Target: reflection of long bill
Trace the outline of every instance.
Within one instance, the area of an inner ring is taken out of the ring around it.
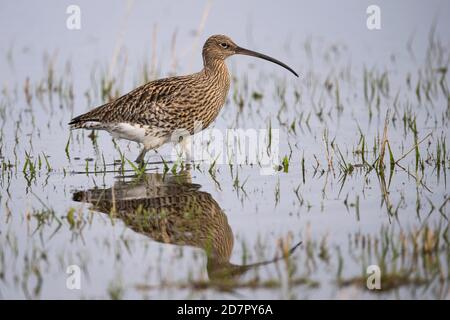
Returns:
[[[263,59],[279,65],[285,68],[291,72],[296,76],[299,77],[299,75],[291,68],[282,62],[269,56],[253,51],[240,47],[235,48],[235,53],[238,54],[251,56]]]
[[[210,280],[224,279],[238,276],[253,268],[272,263],[282,258],[278,258],[248,265],[235,265],[229,262],[234,244],[234,237],[226,215],[210,194],[199,190],[201,185],[193,184],[188,170],[176,175],[150,173],[131,181],[116,180],[113,188],[104,189],[96,188],[85,191],[76,191],[73,195],[73,201],[87,202],[93,205],[93,209],[108,214],[113,211],[128,227],[161,243],[168,243],[183,246],[193,246],[204,250],[207,256],[207,269]],[[290,250],[289,255],[293,252],[298,245]]]

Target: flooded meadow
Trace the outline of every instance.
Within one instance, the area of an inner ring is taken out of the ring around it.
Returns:
[[[72,3],[61,1],[46,8],[20,1],[15,5],[3,1],[0,16],[0,164],[0,299],[450,299],[450,238],[448,214],[450,198],[447,186],[450,163],[449,140],[450,112],[449,69],[450,57],[449,19],[450,7],[447,2],[381,1],[382,30],[367,30],[367,2],[350,0],[337,9],[332,2],[289,1],[283,11],[275,3],[248,1],[237,14],[229,11],[225,1],[199,1],[196,5],[137,1],[77,1],[81,12],[81,30],[68,30],[66,8]],[[205,157],[189,161],[175,155],[172,144],[148,153],[144,169],[132,162],[140,151],[137,143],[113,139],[106,131],[70,130],[68,123],[73,117],[115,99],[146,82],[168,76],[198,72],[202,67],[201,48],[208,35],[225,33],[247,48],[272,55],[289,65],[301,75],[297,78],[278,66],[251,57],[233,56],[226,61],[233,81],[224,107],[209,130],[196,140]],[[255,154],[251,134],[258,135],[258,151],[274,159],[269,171]],[[212,147],[220,135],[219,149]],[[107,4],[109,17],[103,13]]]

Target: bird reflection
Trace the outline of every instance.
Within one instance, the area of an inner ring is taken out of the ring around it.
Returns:
[[[145,235],[158,242],[167,243],[183,246],[193,246],[204,250],[207,257],[207,270],[210,281],[236,278],[253,268],[275,262],[281,258],[244,265],[236,265],[229,262],[233,248],[233,233],[225,214],[219,205],[209,193],[200,190],[200,184],[193,184],[189,169],[178,174],[174,175],[154,173],[148,173],[138,178],[127,180],[117,180],[111,188],[104,189],[96,188],[85,191],[76,191],[73,195],[73,200],[92,204],[92,209],[108,214],[112,213],[134,231]],[[292,254],[298,244],[290,250],[288,254]]]

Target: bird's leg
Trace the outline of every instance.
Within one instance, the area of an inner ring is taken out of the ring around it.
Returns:
[[[144,160],[145,156],[148,151],[148,149],[144,147],[136,159],[135,162],[142,165],[143,163],[144,165]]]
[[[185,135],[187,136],[183,136],[183,138],[180,143],[182,154],[182,155],[186,155],[185,156],[186,161],[191,161],[192,159],[192,147],[191,143],[192,141],[191,136]]]

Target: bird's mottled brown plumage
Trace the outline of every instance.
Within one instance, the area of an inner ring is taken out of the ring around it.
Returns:
[[[180,136],[191,135],[198,131],[207,128],[215,119],[225,103],[230,85],[230,77],[224,60],[234,54],[243,54],[255,56],[274,62],[288,69],[295,74],[293,70],[279,61],[264,55],[237,46],[229,37],[222,35],[217,35],[209,37],[204,45],[202,53],[204,67],[200,72],[185,76],[173,77],[152,81],[139,87],[119,98],[72,119],[70,123],[72,129],[82,128],[89,129],[97,129],[109,131],[113,136],[138,142],[144,144],[144,150],[136,161],[142,161],[147,150],[154,149],[169,141],[178,142]]]

